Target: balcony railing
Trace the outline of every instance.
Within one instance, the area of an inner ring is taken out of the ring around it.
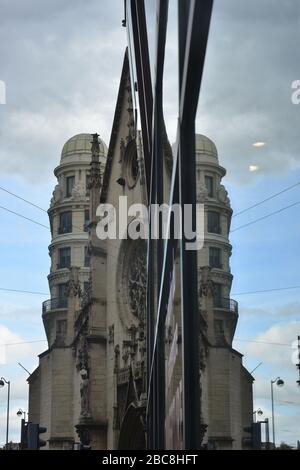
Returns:
[[[70,268],[71,264],[70,260],[69,262],[63,262],[57,263],[57,269],[61,269]]]
[[[45,313],[53,310],[67,308],[68,304],[68,300],[67,297],[63,297],[61,298],[55,298],[49,299],[43,302],[42,306],[42,310],[44,314]]]
[[[228,310],[237,314],[238,312],[238,302],[232,299],[223,297],[219,297],[221,298],[215,298],[214,301],[214,307],[217,308]]]
[[[72,226],[70,225],[66,225],[64,226],[60,226],[58,229],[58,234],[60,234],[71,233],[72,231]]]
[[[214,262],[210,262],[210,267],[213,268],[219,269],[223,269],[223,264],[221,263]]]

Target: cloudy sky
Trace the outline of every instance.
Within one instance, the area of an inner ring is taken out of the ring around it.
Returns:
[[[0,343],[9,344],[0,350],[0,374],[12,381],[12,409],[11,438],[18,441],[20,421],[14,414],[20,408],[27,410],[27,375],[18,362],[32,372],[37,363],[36,355],[46,347],[41,320],[41,302],[48,297],[47,275],[49,270],[48,246],[50,239],[48,229],[4,211],[3,207],[48,226],[47,214],[6,193],[3,187],[47,210],[54,185],[53,169],[59,162],[61,148],[66,140],[76,133],[97,131],[108,145],[126,41],[125,29],[121,27],[123,0],[44,0],[0,0],[0,80],[6,83],[6,105],[0,104],[0,257],[0,288],[17,289],[38,292],[42,295],[0,291]],[[295,0],[215,0],[214,10],[197,119],[197,131],[208,135],[217,145],[220,162],[228,171],[225,181],[235,213],[300,182],[300,105],[291,104],[292,82],[300,78],[299,62],[300,16],[299,2]],[[300,390],[296,387],[297,373],[293,360],[293,343],[300,332],[300,289],[275,290],[264,293],[245,293],[300,285],[299,264],[300,204],[251,225],[232,232],[233,253],[231,266],[235,278],[231,296],[239,301],[240,320],[236,335],[235,347],[245,354],[244,361],[250,371],[263,362],[254,373],[255,409],[260,408],[264,411],[263,417],[270,417],[270,380],[280,375],[285,381],[285,386],[275,391],[277,442],[282,440],[294,444],[300,437]],[[170,0],[170,26],[168,34],[164,96],[167,128],[171,140],[175,139],[177,111],[175,0]],[[300,201],[300,184],[267,202],[233,218],[232,230]],[[0,443],[5,440],[5,390],[0,390]],[[153,12],[154,1],[146,0],[148,13]],[[264,142],[265,146],[253,147],[254,142]]]

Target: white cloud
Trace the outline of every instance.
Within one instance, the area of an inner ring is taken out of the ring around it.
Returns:
[[[246,353],[250,355],[270,363],[275,364],[281,367],[289,367],[293,365],[292,360],[292,356],[294,349],[292,348],[292,344],[300,333],[300,321],[291,321],[287,323],[278,323],[269,328],[268,330],[257,335],[253,343],[248,343],[245,347]]]
[[[0,343],[2,354],[2,364],[8,365],[9,364],[16,364],[19,362],[30,359],[30,361],[38,355],[41,352],[42,346],[44,347],[46,343],[40,342],[37,339],[37,342],[29,342],[20,335],[13,332],[5,326],[0,324]]]

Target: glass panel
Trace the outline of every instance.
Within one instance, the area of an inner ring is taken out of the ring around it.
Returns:
[[[147,30],[149,49],[149,55],[152,83],[153,83],[154,72],[155,60],[156,35],[156,1],[149,1],[145,0],[145,12],[146,16]]]
[[[85,267],[89,267],[90,265],[90,255],[88,249],[88,247],[85,247],[84,265]]]
[[[60,221],[59,232],[60,234],[72,232],[72,212],[70,211],[66,212],[64,212],[60,214]]]
[[[74,187],[75,183],[75,176],[70,176],[66,178],[66,197],[71,197],[72,195],[72,191]]]
[[[66,291],[67,283],[60,283],[62,284],[58,284],[58,308],[63,308],[67,307],[67,298]]]
[[[221,307],[222,301],[222,284],[218,283],[214,283],[214,296],[213,294],[214,300],[214,306],[217,307]]]
[[[71,263],[71,249],[70,247],[66,247],[59,250],[59,260],[58,267],[59,269],[66,268],[70,267]]]
[[[176,141],[178,114],[178,109],[179,105],[178,100],[179,93],[178,86],[179,88],[178,75],[178,19],[177,14],[178,10],[176,1],[171,1],[169,4],[169,8],[167,29],[166,42],[163,89],[163,104],[165,125],[166,125],[167,136],[171,145]]]
[[[89,195],[89,186],[91,179],[91,178],[90,174],[87,174],[86,177],[86,195]]]
[[[205,176],[205,184],[207,192],[207,196],[209,197],[213,197],[214,195],[214,184],[213,177],[209,176]]]
[[[207,213],[208,221],[208,226],[207,228],[208,232],[213,233],[219,234],[221,233],[220,224],[220,214],[217,212],[212,211],[208,211]]]
[[[219,248],[213,247],[209,247],[209,263],[210,267],[216,268],[220,268],[222,267],[221,262],[221,249]]]
[[[85,213],[84,230],[86,232],[88,232],[88,226],[90,222],[89,211],[89,209],[87,209],[86,208]]]

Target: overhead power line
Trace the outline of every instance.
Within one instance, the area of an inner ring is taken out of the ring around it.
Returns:
[[[253,205],[246,208],[245,209],[235,213],[233,216],[233,218],[246,212],[270,200],[294,188],[299,185],[300,185],[300,182],[298,182],[294,184],[293,185],[286,188],[277,193],[274,194],[265,199],[254,204]]]
[[[0,291],[4,291],[20,293],[31,294],[41,295],[46,296],[44,295],[49,295],[49,293],[40,292],[24,290],[15,289],[5,288],[0,287]]]
[[[293,286],[283,287],[268,289],[251,291],[236,293],[231,294],[234,296],[246,295],[263,293],[277,291],[296,289],[300,288],[300,285],[296,285],[298,286]],[[16,289],[0,287],[0,291],[4,291],[22,293],[28,294],[45,295],[49,295],[49,293],[41,292],[37,291],[33,291]]]
[[[14,346],[24,344],[29,344],[36,343],[45,342],[48,340],[44,339],[42,340],[38,340],[24,341],[11,343],[7,343],[0,345],[3,346]]]
[[[266,341],[262,341],[247,339],[240,339],[236,338],[233,340],[239,342],[258,343],[267,344],[277,346],[286,346],[291,347],[291,344],[285,343],[270,342]],[[40,339],[36,340],[30,340],[18,342],[2,344],[2,346],[11,346],[24,344],[28,344],[41,342],[45,342],[48,340],[44,339]]]
[[[47,213],[47,211],[43,208],[28,200],[6,189],[0,186],[0,190],[1,190],[15,197],[40,210]]]
[[[276,342],[262,341],[258,340],[244,339],[234,338],[234,341],[241,342],[255,343],[262,344],[267,344],[277,346],[283,346],[291,348],[291,344],[287,343],[280,343]]]
[[[230,233],[236,232],[236,231],[249,226],[267,218],[271,217],[273,215],[277,214],[286,210],[299,204],[300,204],[300,201],[298,201],[294,203],[284,207],[271,213],[265,215],[248,223],[238,227],[230,231]]]
[[[300,200],[294,203],[268,214],[236,228],[235,228],[229,232],[234,234],[234,232],[247,227],[260,221],[270,217],[286,210],[299,204],[300,204]],[[297,183],[273,195],[237,213],[232,217],[234,217],[243,213],[257,206],[262,204],[267,201],[272,199],[281,194],[295,187],[300,184],[298,181]],[[9,194],[46,213],[48,212],[45,209],[30,201],[0,186],[0,190],[4,191]],[[49,231],[49,227],[37,221],[30,218],[26,217],[3,206],[0,206],[0,208],[15,215],[45,228]],[[81,230],[81,227],[73,227]]]
[[[17,216],[27,220],[35,224],[43,227],[49,230],[49,227],[43,224],[25,216],[9,209],[3,206],[0,206],[0,209],[4,210]]]
[[[264,293],[268,292],[279,291],[287,290],[296,289],[300,288],[300,285],[296,285],[298,286],[292,286],[275,288],[260,290],[243,292],[239,293],[234,293],[231,295],[236,296],[252,294]]]

